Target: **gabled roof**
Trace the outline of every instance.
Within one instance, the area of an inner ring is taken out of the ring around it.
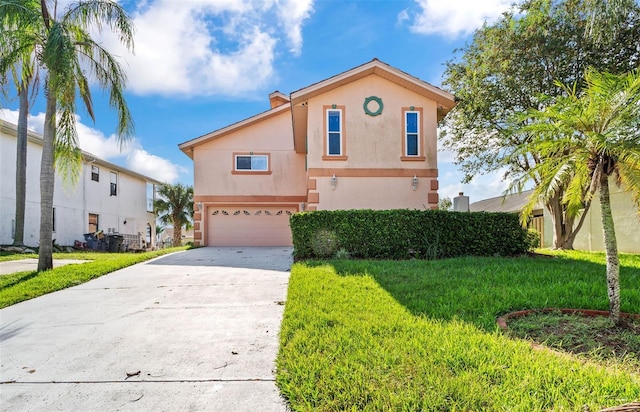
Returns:
[[[281,113],[281,112],[290,110],[290,103],[287,102],[259,114],[235,123],[225,127],[203,135],[178,145],[181,151],[183,152],[193,160],[193,148],[197,146],[205,143],[211,140],[219,138],[242,128],[269,118]]]
[[[372,74],[377,75],[387,80],[436,102],[438,119],[441,120],[456,104],[453,95],[428,83],[374,58],[369,62],[329,78],[293,92],[289,97],[277,91],[269,94],[271,109],[254,116],[180,144],[178,148],[193,160],[193,151],[194,147],[229,134],[242,128],[261,121],[287,110],[291,110],[293,126],[295,150],[299,153],[305,153],[306,149],[307,117],[307,109],[306,101],[310,98],[329,91]]]
[[[439,121],[457,104],[453,95],[375,58],[369,62],[334,76],[291,93],[291,99],[294,134],[294,144],[297,152],[304,154],[307,123],[307,108],[306,101],[311,98],[370,75],[375,74],[389,81],[436,102]]]
[[[81,151],[84,162],[90,163],[110,169],[119,172],[124,173],[130,176],[158,185],[164,183],[160,181],[107,161],[99,158],[90,153],[83,150]],[[0,119],[0,131],[10,136],[17,137],[17,125]],[[27,135],[28,141],[36,144],[42,146],[43,142],[43,139],[41,135],[31,130],[28,130]]]
[[[418,78],[413,76],[375,58],[364,64],[311,85],[291,93],[291,101],[293,105],[302,103],[310,98],[326,92],[369,75],[374,74],[428,98],[435,101],[438,105],[439,119],[448,113],[455,105],[455,101],[453,95]]]

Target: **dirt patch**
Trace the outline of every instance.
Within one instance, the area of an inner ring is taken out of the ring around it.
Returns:
[[[567,353],[584,356],[596,360],[616,360],[621,362],[640,373],[640,316],[625,313],[620,324],[615,325],[608,319],[608,312],[604,311],[579,310],[575,309],[547,309],[535,311],[522,311],[509,314],[499,319],[499,325],[512,336],[530,340],[537,344]]]

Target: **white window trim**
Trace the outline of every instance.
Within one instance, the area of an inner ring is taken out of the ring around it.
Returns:
[[[332,109],[334,108],[330,108],[326,110],[325,117],[327,127],[326,128],[326,143],[327,151],[326,156],[343,156],[343,141],[344,137],[343,134],[344,128],[344,124],[343,120],[344,116],[343,110],[338,108]],[[337,133],[335,132],[329,132],[329,112],[339,112],[339,145],[340,153],[329,153],[330,147],[330,141],[329,139],[330,133]]]
[[[420,127],[421,123],[421,115],[420,111],[414,110],[408,110],[404,112],[404,131],[405,147],[405,151],[404,156],[411,157],[419,157],[421,153],[421,143],[420,139],[421,133]],[[416,134],[417,142],[417,154],[408,154],[409,145],[408,136],[409,138],[408,123],[407,118],[409,113],[415,113],[417,116],[417,133],[411,133],[411,135]]]
[[[236,154],[234,157],[234,170],[237,172],[267,172],[270,170],[269,157],[267,154]],[[261,157],[265,159],[266,168],[262,169],[253,169],[253,160],[251,169],[238,169],[238,157],[247,157],[256,158]]]
[[[98,166],[92,165],[91,164],[91,169],[90,173],[91,173],[90,179],[93,181],[99,182],[100,170]],[[96,179],[93,178],[95,174],[96,178]],[[95,168],[95,172],[94,174],[94,170]]]

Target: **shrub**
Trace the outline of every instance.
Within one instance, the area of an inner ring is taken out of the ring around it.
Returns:
[[[343,260],[347,260],[351,258],[350,254],[346,249],[342,248],[336,252],[335,256],[335,259]]]
[[[322,228],[317,231],[315,235],[311,241],[311,247],[315,256],[322,258],[328,258],[334,256],[338,248],[338,242],[336,234],[332,231],[324,228]]]
[[[355,258],[396,259],[405,259],[417,256],[424,258],[443,258],[459,256],[507,256],[523,254],[530,249],[530,241],[527,235],[527,230],[520,227],[517,214],[503,213],[465,213],[436,210],[400,210],[347,210],[303,212],[292,215],[290,222],[293,237],[294,257],[298,259],[332,256],[339,247],[349,246],[350,255]],[[335,249],[328,256],[325,252],[317,253],[315,249],[323,237],[320,233],[322,229],[335,234]]]
[[[527,240],[529,245],[529,249],[532,249],[540,247],[541,235],[537,230],[533,229],[528,229],[527,236]]]

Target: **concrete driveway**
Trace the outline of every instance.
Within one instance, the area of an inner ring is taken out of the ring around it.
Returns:
[[[275,385],[274,372],[280,326],[292,260],[290,248],[200,248],[165,256],[126,268],[78,286],[47,295],[0,310],[0,404],[2,410],[38,411],[285,411],[286,407]]]

